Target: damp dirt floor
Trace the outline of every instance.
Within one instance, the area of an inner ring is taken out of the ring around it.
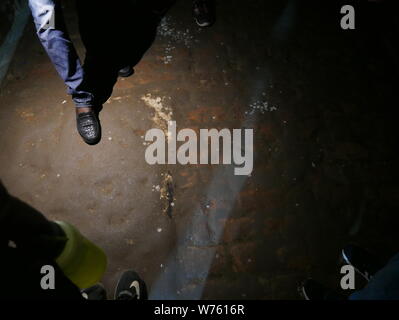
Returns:
[[[217,21],[213,27],[201,30],[192,20],[190,1],[180,1],[170,9],[160,25],[155,41],[135,68],[135,75],[125,79],[119,78],[100,116],[103,131],[101,143],[94,146],[87,146],[76,132],[74,105],[35,35],[33,23],[29,20],[1,88],[0,99],[0,177],[9,192],[41,211],[48,219],[68,221],[103,249],[108,257],[108,268],[102,281],[111,295],[121,272],[126,269],[135,269],[147,283],[151,298],[170,299],[300,299],[297,290],[298,283],[309,275],[332,287],[339,287],[340,272],[339,255],[341,246],[353,241],[386,257],[398,251],[398,206],[399,200],[397,83],[398,63],[389,18],[379,20],[367,7],[356,31],[343,31],[339,26],[340,8],[337,4],[306,6],[297,1],[217,1]],[[234,176],[234,165],[149,165],[144,157],[147,146],[144,137],[150,128],[164,129],[169,119],[177,122],[177,129],[221,129],[254,128],[254,167],[251,176]],[[80,41],[73,10],[67,6],[65,11],[72,38],[82,58],[85,51]]]

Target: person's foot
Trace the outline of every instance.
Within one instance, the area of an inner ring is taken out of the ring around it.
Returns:
[[[76,109],[77,130],[83,139],[87,144],[92,145],[97,144],[101,139],[101,129],[100,124],[96,110],[92,107],[80,107]]]
[[[212,11],[211,4],[209,0],[193,0],[193,13],[194,19],[198,26],[202,27],[206,27],[211,26],[214,22],[215,19]]]
[[[88,300],[106,300],[107,298],[106,290],[105,290],[104,286],[100,283],[86,289],[81,290],[82,297]]]
[[[147,299],[147,293],[146,286],[143,280],[139,277],[137,273],[131,270],[129,270],[124,272],[118,282],[115,292],[115,300],[142,300]]]
[[[342,257],[345,262],[346,263],[353,266],[356,271],[361,275],[369,282],[374,275],[374,274],[383,267],[382,263],[379,260],[366,250],[362,248],[355,245],[348,245],[342,249]]]
[[[134,74],[134,70],[131,66],[127,66],[119,70],[118,75],[121,77],[128,77]]]
[[[345,300],[345,297],[326,287],[312,279],[307,279],[302,283],[298,289],[300,293],[306,301],[307,300]]]

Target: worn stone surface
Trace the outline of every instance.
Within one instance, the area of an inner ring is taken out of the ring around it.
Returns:
[[[339,5],[322,3],[311,8],[296,1],[232,1],[230,5],[218,4],[218,21],[211,29],[199,30],[192,21],[189,2],[180,1],[170,10],[152,47],[136,67],[134,77],[118,80],[112,96],[100,114],[104,134],[101,143],[93,147],[85,145],[76,132],[73,105],[55,71],[36,38],[31,23],[26,31],[0,94],[0,177],[10,192],[43,212],[48,218],[69,221],[106,251],[110,263],[103,281],[110,293],[123,269],[134,268],[146,280],[152,296],[166,298],[299,299],[296,288],[300,280],[310,275],[334,287],[338,287],[340,247],[347,242],[357,242],[387,257],[398,249],[398,199],[399,191],[397,147],[397,66],[385,44],[390,41],[383,26],[369,22],[379,10],[363,9],[357,30],[345,32],[339,28]],[[151,166],[145,163],[143,137],[148,129],[158,127],[155,111],[141,99],[148,94],[161,98],[164,107],[171,110],[179,128],[240,128],[245,125],[255,128],[255,166],[251,177],[234,177],[231,167],[204,165],[173,165]],[[168,171],[173,178],[175,199],[171,218],[163,213],[164,204],[159,192]],[[73,11],[67,9],[72,39],[76,42],[80,55],[85,51],[80,43]]]

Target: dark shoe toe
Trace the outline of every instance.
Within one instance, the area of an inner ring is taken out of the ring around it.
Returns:
[[[99,121],[97,116],[94,111],[77,114],[77,128],[79,133],[83,139],[87,144],[92,145],[96,144],[100,141],[101,137],[101,130]]]
[[[126,270],[122,275],[117,284],[115,291],[115,300],[144,300],[148,299],[148,295],[146,286],[145,282],[141,279],[137,273],[131,270]]]

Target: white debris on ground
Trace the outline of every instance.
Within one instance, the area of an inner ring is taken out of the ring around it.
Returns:
[[[171,63],[173,59],[173,55],[172,57],[171,53],[176,47],[171,45],[168,43],[165,48],[164,53],[165,51],[165,56],[163,58],[164,63],[167,64]]]
[[[164,64],[170,64],[172,61],[173,56],[168,55],[163,58]]]
[[[13,249],[17,248],[17,246],[15,242],[11,240],[9,240],[8,245],[10,248],[15,248]]]
[[[170,172],[164,174],[161,188],[160,189],[160,199],[163,200],[164,204],[164,210],[163,208],[164,213],[168,215],[171,219],[172,217],[172,213],[174,205],[175,207],[174,189],[174,184],[172,175],[171,176]]]
[[[259,113],[264,114],[267,112],[273,112],[278,110],[278,107],[269,103],[269,102],[264,99],[262,99],[254,102],[249,105],[249,110],[248,110],[244,113],[247,115],[252,115],[258,112]],[[261,95],[265,97],[267,95],[264,93]]]
[[[191,48],[192,44],[199,41],[195,38],[195,34],[200,32],[201,29],[194,31],[188,28],[179,28],[172,20],[171,16],[165,16],[161,21],[158,27],[158,31],[157,32],[158,36],[165,38],[166,42],[166,45],[164,49],[164,55],[163,60],[165,64],[170,64],[173,59],[172,51],[176,48],[175,45],[178,44],[184,45],[187,48]]]
[[[180,30],[172,20],[171,16],[165,16],[158,27],[158,32],[157,30],[159,36],[169,38],[170,42],[168,43],[172,42],[182,44],[189,48],[195,42],[194,37],[193,31],[188,28],[183,29],[185,30]],[[200,32],[200,29],[197,30]]]
[[[146,106],[154,110],[156,112],[155,113],[152,119],[154,123],[166,133],[167,133],[168,122],[173,120],[172,119],[173,111],[170,107],[164,106],[164,103],[166,99],[170,99],[170,97],[154,97],[150,94],[145,95],[140,98],[145,102]]]
[[[155,192],[155,191],[160,192],[161,189],[159,185],[153,185],[152,187],[152,191]]]

